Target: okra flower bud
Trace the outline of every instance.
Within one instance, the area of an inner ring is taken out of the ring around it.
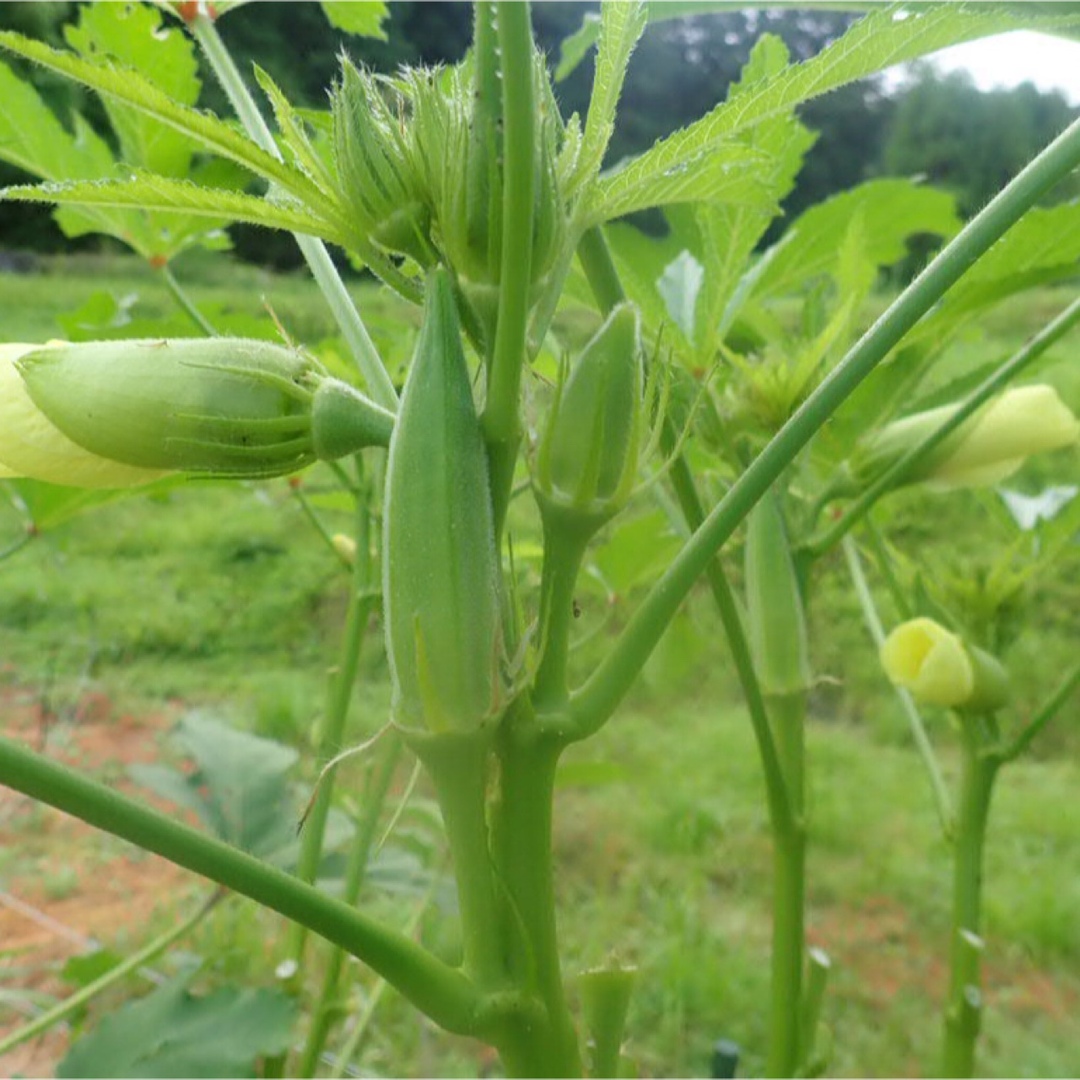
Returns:
[[[966,643],[958,636],[930,618],[920,617],[902,624],[892,631],[881,647],[880,660],[891,682],[907,689],[915,700],[923,704],[969,710],[991,710],[1003,704],[1008,694],[1008,676],[998,660],[989,654]]]
[[[628,498],[636,476],[643,423],[643,366],[637,310],[630,304],[618,305],[581,353],[565,381],[561,381],[539,446],[536,483],[543,501],[604,520],[619,510]]]
[[[3,402],[4,429],[0,435],[0,459],[13,473],[76,486],[117,486],[141,482],[172,471],[235,477],[265,477],[288,474],[321,458],[332,459],[373,444],[388,444],[394,417],[349,386],[328,377],[315,361],[293,350],[260,341],[237,339],[180,339],[58,344],[9,352],[0,375],[8,389]]]
[[[1034,385],[1007,390],[966,421],[900,479],[902,483],[926,482],[942,490],[996,484],[1017,470],[1031,454],[1073,445],[1080,439],[1080,423],[1050,385]],[[910,449],[923,441],[954,414],[958,406],[953,404],[918,413],[891,424],[865,438],[847,466],[854,486],[858,489]]]
[[[392,677],[394,718],[405,727],[440,732],[475,731],[494,711],[498,698],[499,631],[498,565],[486,450],[473,400],[450,276],[441,269],[429,276],[422,326],[390,445],[384,513],[384,598],[387,648]]]
[[[386,249],[410,255],[422,265],[430,263],[433,250],[429,239],[431,216],[420,178],[416,175],[408,153],[400,119],[394,116],[383,97],[375,77],[354,67],[348,60],[343,60],[341,81],[334,91],[331,104],[335,156],[342,192],[356,221],[363,231]]]
[[[31,344],[12,343],[0,345],[0,478],[28,477],[52,483],[88,488],[127,487],[147,483],[165,474],[161,471],[130,466],[93,454],[67,437],[33,402],[15,365],[17,359],[42,347]]]

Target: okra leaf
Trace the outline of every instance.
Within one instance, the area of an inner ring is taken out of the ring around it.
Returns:
[[[51,484],[41,481],[22,478],[2,481],[11,500],[39,533],[57,527],[81,513],[107,503],[127,498],[164,492],[183,481],[170,477],[139,488],[86,489]]]
[[[744,205],[715,202],[700,204],[696,210],[696,222],[701,241],[697,255],[706,270],[691,337],[695,345],[699,363],[707,362],[734,320],[739,306],[734,297],[753,251],[778,212],[780,201],[791,191],[803,160],[816,138],[790,110],[767,119],[752,130],[749,140],[754,149],[767,156],[768,165],[763,165],[758,176],[764,201],[759,205]],[[729,93],[729,101],[755,91],[763,82],[780,76],[789,63],[788,47],[776,35],[764,35],[754,47],[740,77]]]
[[[753,292],[756,297],[776,297],[798,291],[815,279],[835,272],[842,249],[840,241],[852,220],[858,215],[864,229],[868,256],[878,266],[888,266],[900,260],[907,251],[906,240],[914,234],[929,233],[948,239],[959,230],[961,223],[957,215],[954,197],[943,191],[920,185],[905,179],[882,179],[870,181],[822,201],[798,217],[778,243],[767,264],[755,281]]]
[[[80,8],[79,23],[65,27],[65,41],[86,60],[93,61],[106,57],[138,72],[180,105],[194,106],[202,88],[193,42],[179,27],[161,27],[161,11],[142,4],[90,4]],[[187,175],[197,146],[190,138],[143,112],[112,98],[105,98],[103,103],[120,145],[121,157],[130,164],[170,176],[183,177]]]
[[[592,189],[585,217],[589,226],[648,208],[684,202],[713,201],[754,205],[769,204],[758,182],[759,169],[766,159],[750,147],[734,140],[687,157],[669,166],[657,168],[657,162],[651,159],[651,152],[612,172],[602,175]]]
[[[600,40],[593,84],[581,147],[575,172],[575,182],[589,182],[599,169],[614,128],[614,119],[630,56],[645,26],[644,4],[638,0],[604,4],[601,11]]]
[[[179,104],[138,72],[108,61],[91,62],[10,31],[0,31],[0,46],[85,85],[103,95],[131,105],[191,138],[208,150],[234,161],[260,176],[279,185],[314,207],[328,208],[326,196],[302,173],[262,149],[232,126],[213,115]]]
[[[714,175],[696,168],[702,159],[731,145],[730,141],[763,121],[847,83],[950,45],[1021,27],[1058,28],[1076,25],[1080,18],[1075,12],[1033,20],[1020,18],[1007,7],[966,3],[951,3],[924,7],[898,4],[873,11],[810,60],[787,68],[783,73],[747,93],[717,106],[702,118],[654,145],[620,173],[621,187],[633,186],[644,205],[658,205],[664,198],[648,198],[649,185],[685,170],[701,183],[701,191],[695,195],[690,186],[682,191],[680,198],[707,200],[714,197],[709,188]]]
[[[240,731],[209,714],[194,711],[181,718],[172,736],[183,754],[194,762],[194,772],[182,772],[162,765],[134,766],[129,770],[133,778],[157,794],[195,812],[210,832],[244,851],[279,864],[287,862],[295,853],[298,806],[288,775],[298,759],[296,751],[271,740]],[[347,827],[339,831],[338,840],[352,832]]]
[[[326,191],[333,191],[334,183],[328,161],[321,156],[305,128],[305,120],[294,108],[283,92],[264,69],[255,64],[254,73],[257,81],[270,102],[285,146],[290,151],[297,166]]]
[[[211,218],[220,226],[234,221],[320,236],[336,243],[345,243],[345,238],[338,226],[315,214],[305,206],[273,200],[240,192],[207,187],[146,172],[138,172],[129,180],[85,180],[14,186],[0,190],[0,197],[23,201],[94,207],[132,208],[179,213]]]
[[[388,39],[382,25],[389,15],[386,3],[381,0],[322,0],[321,6],[331,24],[336,28],[355,35],[383,40]]]
[[[188,973],[163,985],[145,997],[111,1012],[87,1034],[76,1041],[57,1068],[58,1077],[254,1077],[258,1057],[288,1050],[296,1017],[296,1002],[278,990],[225,987],[204,996],[195,996],[187,989],[193,973]]]

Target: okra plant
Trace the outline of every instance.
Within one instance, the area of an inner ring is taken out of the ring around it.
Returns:
[[[697,582],[704,577],[717,606],[762,757],[775,855],[774,930],[765,1058],[768,1075],[809,1075],[826,1067],[819,1021],[827,959],[805,948],[808,803],[805,716],[816,673],[807,630],[816,566],[901,485],[992,482],[1031,452],[1076,443],[1077,421],[1048,387],[999,391],[1076,323],[1075,303],[1020,354],[915,415],[905,415],[963,321],[1036,275],[1069,277],[1077,258],[1036,243],[1075,207],[1035,210],[1037,202],[1080,165],[1080,124],[1069,127],[962,229],[943,195],[904,181],[875,181],[807,212],[772,249],[760,248],[812,140],[795,111],[801,103],[846,83],[951,44],[1019,27],[1074,32],[1080,21],[1070,6],[944,3],[874,6],[816,58],[793,65],[779,39],[764,37],[725,102],[632,160],[604,168],[627,64],[649,21],[678,14],[680,6],[606,2],[595,25],[595,77],[587,114],[563,120],[550,74],[532,39],[528,3],[478,0],[470,55],[455,67],[376,76],[345,59],[326,114],[297,110],[263,70],[254,74],[277,122],[271,133],[213,25],[236,4],[160,4],[201,46],[246,132],[177,98],[129,58],[0,34],[3,48],[99,92],[111,115],[148,124],[265,182],[265,193],[209,184],[156,160],[136,160],[127,178],[38,170],[47,183],[9,188],[4,197],[55,203],[108,224],[112,215],[176,215],[294,231],[356,358],[355,386],[332,375],[304,348],[223,337],[5,345],[0,353],[0,475],[85,487],[138,486],[172,473],[237,479],[288,476],[316,461],[334,462],[352,488],[365,477],[352,559],[354,600],[378,587],[393,696],[386,740],[403,742],[425,770],[441,809],[457,887],[463,956],[455,965],[313,885],[323,827],[309,822],[296,874],[287,873],[9,741],[0,742],[0,780],[272,908],[367,964],[442,1027],[492,1044],[509,1075],[617,1075],[632,973],[617,964],[581,977],[581,1017],[574,1016],[559,955],[551,835],[560,756],[607,725]],[[583,682],[574,679],[575,596],[589,553],[630,506],[657,499],[686,538]],[[886,669],[932,704],[997,711],[1006,679],[997,659],[922,617],[884,644]],[[336,244],[407,301],[422,306],[421,327],[401,396],[321,245]],[[972,886],[994,769],[971,763],[958,828],[956,941],[980,933]],[[944,249],[864,333],[859,316],[880,268],[895,261],[914,232],[943,235]],[[973,1069],[975,971],[962,948],[954,962],[945,1068],[954,1076]],[[590,293],[596,328],[583,347],[552,357],[562,305]],[[532,514],[543,540],[538,594],[513,570],[515,522]],[[670,236],[650,242],[617,219],[661,207]],[[312,1076],[329,1021],[318,1011],[297,1069]],[[791,332],[771,311],[777,298],[798,295],[804,304],[801,330]],[[980,762],[993,728],[984,716],[965,742],[965,763]],[[382,514],[381,575],[371,574],[371,515]],[[312,799],[315,822],[325,822],[331,789],[325,780]],[[1055,712],[1078,682],[1075,673],[1039,716]],[[967,675],[961,693],[949,681],[950,655]],[[347,697],[354,660],[332,692]],[[392,758],[371,789],[386,794]]]

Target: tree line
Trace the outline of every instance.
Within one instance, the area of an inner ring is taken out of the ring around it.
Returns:
[[[823,198],[878,175],[920,176],[954,194],[962,214],[973,213],[1078,114],[1060,92],[1043,93],[1029,83],[1010,90],[979,91],[965,73],[939,74],[930,64],[921,64],[903,85],[888,87],[881,77],[845,87],[803,106],[802,119],[817,135],[797,184],[784,205],[788,219]],[[724,97],[763,32],[781,36],[795,61],[814,55],[842,33],[853,17],[835,12],[785,10],[701,14],[657,23],[648,29],[631,62],[608,162],[613,164],[702,115]],[[254,62],[268,70],[294,102],[310,108],[325,108],[327,88],[336,77],[341,52],[381,72],[392,72],[405,63],[454,63],[466,53],[471,36],[471,5],[406,0],[391,4],[386,41],[346,36],[330,27],[317,3],[255,3],[240,7],[221,20],[219,29],[244,71]],[[0,203],[0,247],[56,251],[69,245],[44,209]],[[0,4],[0,24],[62,45],[64,24],[77,17],[78,3],[33,1]],[[597,8],[592,2],[540,3],[533,8],[537,40],[555,66],[563,43]],[[283,267],[297,264],[292,238],[240,226],[233,237],[239,254],[249,260]],[[24,70],[63,118],[77,108],[94,124],[102,115],[92,96],[46,73]],[[565,115],[584,110],[593,73],[591,53],[559,86],[559,105]],[[227,114],[225,97],[208,73],[204,73],[205,105]],[[16,170],[0,162],[0,185],[24,179]]]

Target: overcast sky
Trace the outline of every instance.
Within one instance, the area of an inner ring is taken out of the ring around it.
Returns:
[[[1073,105],[1080,105],[1080,42],[1029,31],[1016,31],[943,50],[932,57],[933,61],[943,70],[968,69],[979,88],[1012,87],[1029,80],[1042,90],[1060,90]]]

